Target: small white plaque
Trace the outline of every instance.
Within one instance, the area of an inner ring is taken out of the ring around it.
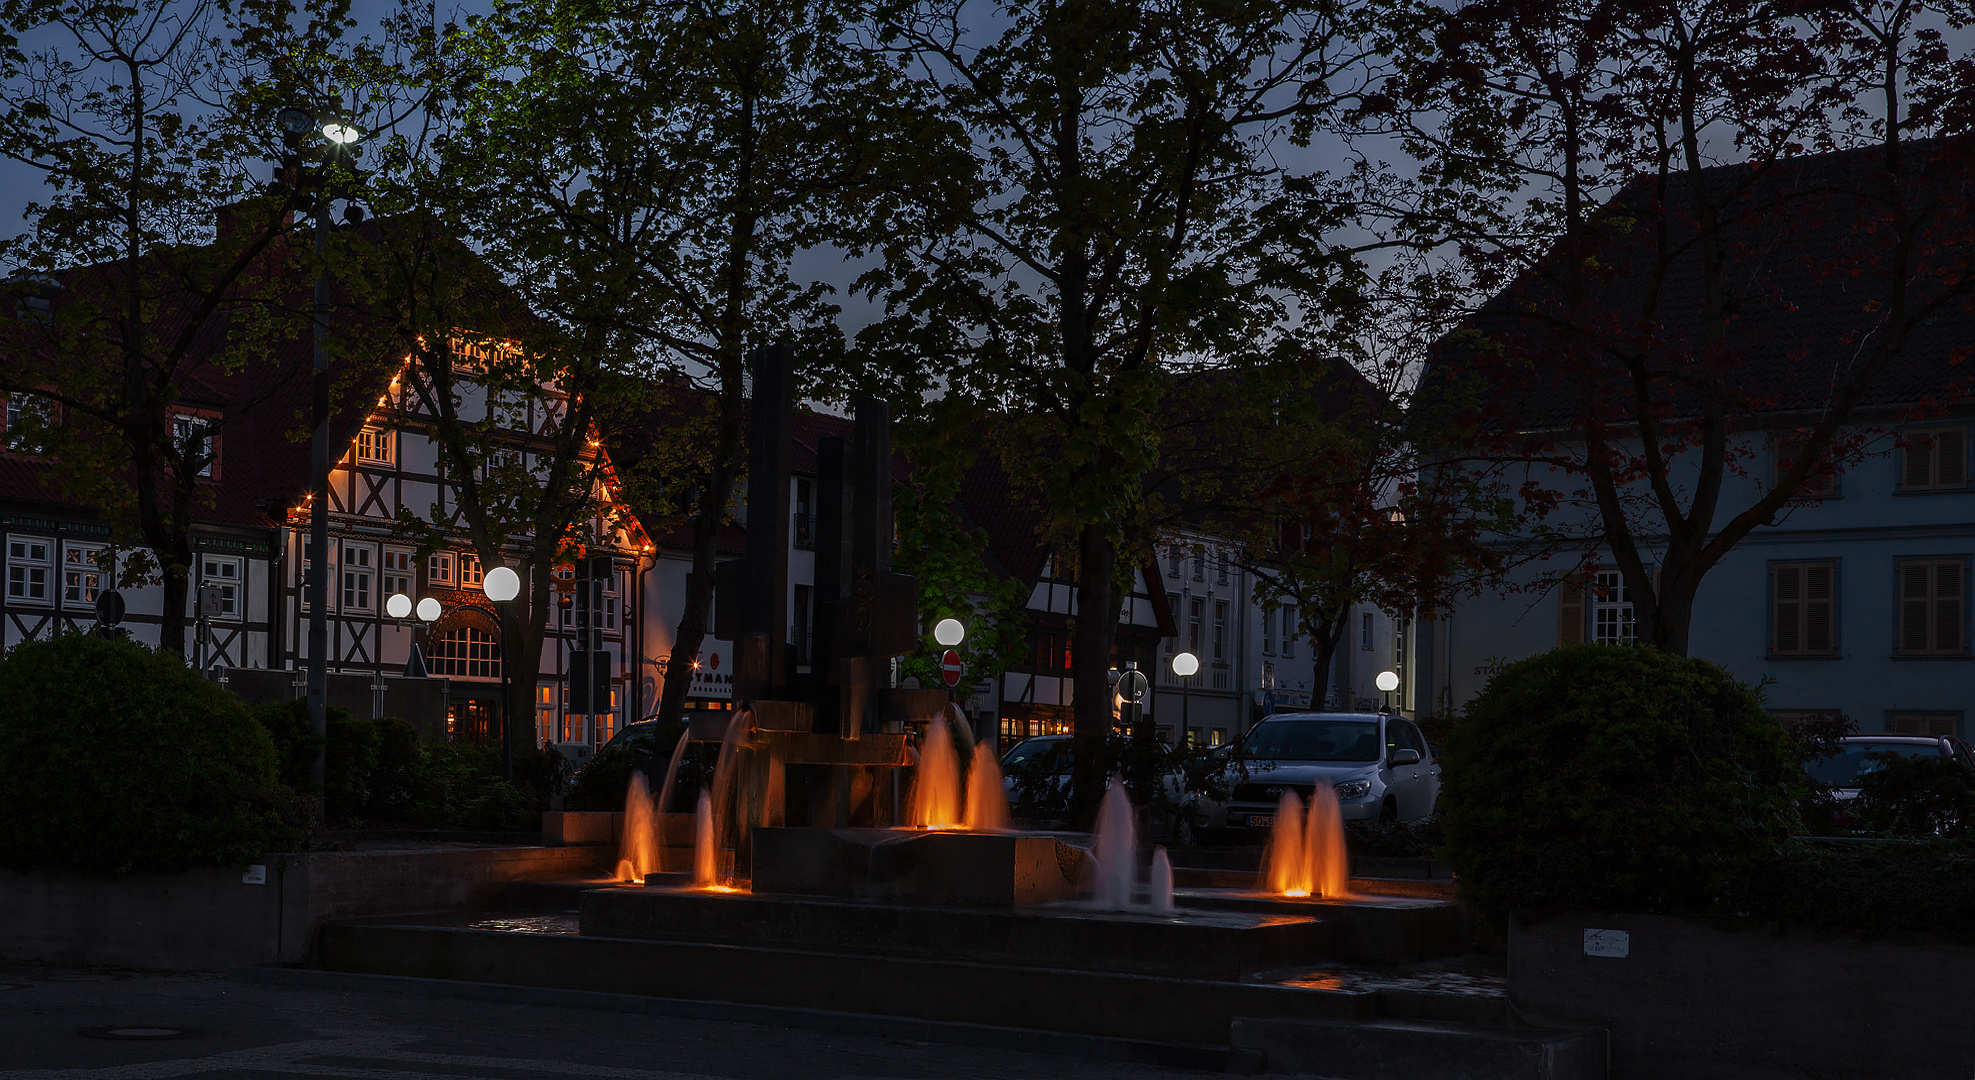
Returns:
[[[1583,933],[1583,949],[1584,955],[1615,958],[1626,958],[1629,954],[1629,932],[1621,930],[1599,929],[1587,929]]]
[[[267,881],[267,867],[263,864],[249,865],[242,877],[242,884],[265,885]],[[1587,931],[1587,951],[1589,937]]]

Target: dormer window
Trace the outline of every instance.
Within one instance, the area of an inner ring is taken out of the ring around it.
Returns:
[[[211,479],[215,477],[217,460],[217,439],[212,421],[207,418],[185,415],[174,418],[174,436],[196,476],[202,479]]]
[[[366,427],[359,432],[356,442],[356,461],[363,464],[388,465],[394,463],[394,432],[370,427]]]

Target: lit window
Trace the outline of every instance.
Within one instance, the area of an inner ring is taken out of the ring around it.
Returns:
[[[91,607],[106,584],[106,551],[101,546],[64,544],[63,597],[65,605],[80,607]]]
[[[557,717],[557,702],[558,684],[554,682],[538,682],[535,702],[538,734],[538,742],[544,744],[557,741],[558,730]]]
[[[53,573],[52,543],[48,540],[37,538],[10,538],[8,542],[8,598],[12,601],[33,604],[48,604],[52,597],[51,580]]]
[[[460,580],[462,587],[479,587],[483,584],[484,572],[478,555],[473,553],[462,553],[459,558]]]
[[[451,677],[500,678],[500,660],[495,636],[491,633],[470,627],[460,627],[452,631],[434,636],[432,653],[433,667],[432,674]]]

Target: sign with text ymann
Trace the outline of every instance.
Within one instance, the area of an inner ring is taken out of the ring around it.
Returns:
[[[722,652],[704,653],[698,665],[693,671],[688,696],[694,698],[729,700],[733,697],[733,676]]]

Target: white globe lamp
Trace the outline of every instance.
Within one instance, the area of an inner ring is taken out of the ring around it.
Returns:
[[[510,568],[502,566],[488,570],[483,581],[483,588],[487,598],[497,603],[502,603],[514,600],[519,595],[520,583],[518,574]]]
[[[386,602],[386,612],[389,617],[402,620],[410,616],[413,610],[413,603],[410,597],[403,593],[397,593],[389,597]]]
[[[957,619],[946,618],[939,621],[934,628],[933,635],[937,643],[944,647],[950,648],[957,645],[965,638],[965,628]]]

